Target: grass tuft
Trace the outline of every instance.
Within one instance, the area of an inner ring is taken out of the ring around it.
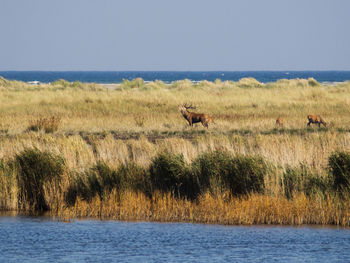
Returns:
[[[49,152],[43,151],[34,148],[32,149],[26,149],[22,152],[16,155],[15,160],[17,166],[18,172],[17,178],[19,191],[18,194],[18,206],[20,210],[39,211],[44,211],[50,209],[45,196],[44,186],[46,182],[53,183],[56,188],[65,169],[65,161],[61,156],[53,154]]]
[[[50,117],[40,117],[36,119],[30,121],[30,123],[27,129],[29,131],[33,131],[37,132],[38,131],[42,131],[42,130],[46,133],[52,133],[57,131],[59,127],[61,122],[61,118],[57,116],[52,116]]]

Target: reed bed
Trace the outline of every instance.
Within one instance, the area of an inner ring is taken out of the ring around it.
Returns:
[[[30,85],[0,78],[0,101],[2,108],[0,115],[0,209],[16,211],[48,211],[51,215],[66,218],[87,216],[125,220],[177,221],[232,224],[331,224],[349,226],[350,222],[348,171],[350,146],[350,111],[350,82],[322,85],[313,79],[282,80],[264,84],[248,77],[237,82],[205,81],[195,84],[187,80],[166,84],[159,81],[146,83],[141,79],[129,81],[107,88],[102,85],[59,80],[50,84]],[[177,105],[186,102],[197,105],[198,111],[212,115],[215,121],[207,130],[199,124],[191,129],[177,109]],[[326,128],[306,127],[308,114],[320,114],[329,124]],[[284,128],[276,127],[275,122],[278,115],[284,118]]]
[[[349,226],[349,219],[350,213],[349,200],[339,203],[339,200],[318,198],[311,199],[302,194],[299,195],[292,201],[282,197],[275,197],[255,194],[244,198],[237,198],[214,197],[208,193],[200,197],[197,203],[192,202],[188,200],[174,198],[169,194],[156,194],[152,199],[148,198],[142,193],[128,192],[122,194],[122,198],[114,191],[107,199],[102,201],[97,198],[91,202],[87,202],[80,199],[76,202],[74,207],[59,211],[58,216],[68,220],[72,218],[98,217],[102,219],[108,219],[132,221],[151,221],[172,222],[176,221],[196,223],[225,224],[235,225],[240,224],[248,225],[257,224],[291,225],[302,225],[307,224],[328,225]]]

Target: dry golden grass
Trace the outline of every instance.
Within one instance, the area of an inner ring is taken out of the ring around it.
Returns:
[[[217,83],[205,82],[193,85],[189,82],[177,82],[171,85],[165,86],[151,83],[142,88],[122,89],[122,85],[111,89],[107,89],[102,87],[90,89],[82,84],[82,88],[47,85],[32,86],[22,83],[18,88],[4,87],[0,89],[0,100],[2,107],[2,126],[7,128],[10,134],[22,133],[27,127],[28,120],[41,116],[45,117],[54,115],[62,117],[62,124],[58,131],[63,132],[99,132],[108,131],[125,132],[176,131],[189,130],[186,123],[178,112],[177,105],[186,102],[190,102],[198,106],[198,111],[211,114],[215,117],[216,125],[212,126],[216,130],[225,131],[233,129],[259,131],[274,129],[275,120],[279,115],[285,119],[285,129],[298,129],[306,127],[308,114],[318,114],[324,117],[326,121],[331,123],[331,127],[344,128],[349,127],[350,121],[346,117],[349,113],[350,100],[348,95],[350,91],[350,83],[344,83],[334,86],[328,85],[310,86],[307,80],[288,80],[265,84],[257,84],[252,79],[250,84],[249,79],[236,82],[221,82]],[[200,126],[194,129],[202,130]]]

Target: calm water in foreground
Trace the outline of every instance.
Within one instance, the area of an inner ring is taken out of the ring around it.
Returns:
[[[303,227],[226,226],[176,223],[156,223],[78,220],[68,223],[55,221],[42,217],[0,216],[0,262],[319,262],[350,262],[350,229]]]

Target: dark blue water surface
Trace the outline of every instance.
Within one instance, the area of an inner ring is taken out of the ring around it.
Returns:
[[[236,81],[244,77],[252,77],[261,82],[272,82],[281,79],[309,78],[312,77],[321,82],[340,82],[350,80],[350,71],[272,71],[211,71],[207,72],[175,71],[65,71],[0,71],[0,75],[8,79],[28,82],[29,81],[39,81],[45,83],[52,82],[59,79],[64,79],[71,82],[74,81],[88,82],[105,83],[121,83],[125,78],[129,80],[140,77],[147,81],[161,80],[167,83],[178,80],[189,79],[193,81],[199,81],[204,80],[213,81],[217,79],[226,80],[231,80]]]
[[[350,262],[350,229],[302,227],[272,227],[254,226],[250,227],[209,225],[177,223],[157,223],[79,220],[68,223],[54,221],[40,217],[20,217],[0,216],[0,262],[163,262],[318,262]]]

